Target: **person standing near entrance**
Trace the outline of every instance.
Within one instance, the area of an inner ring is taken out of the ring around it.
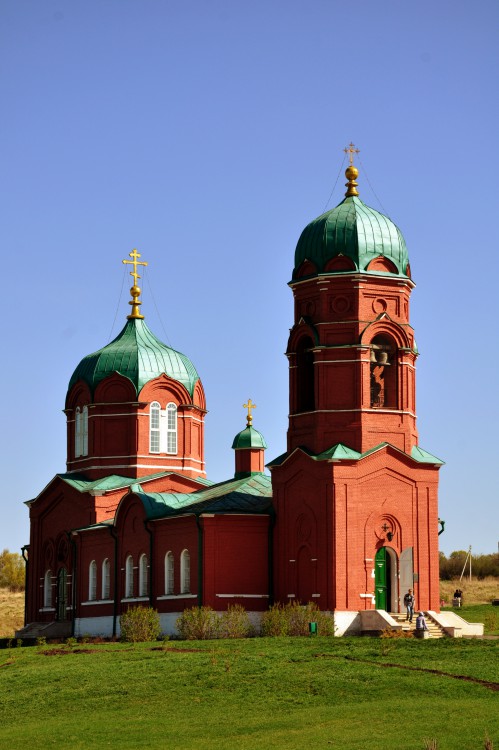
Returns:
[[[412,623],[414,613],[415,605],[415,598],[411,587],[404,596],[404,605],[406,608],[406,620]]]

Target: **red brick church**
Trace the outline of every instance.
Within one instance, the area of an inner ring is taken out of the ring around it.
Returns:
[[[249,400],[247,425],[234,439],[235,475],[216,485],[207,478],[204,457],[205,392],[197,371],[189,358],[162,343],[147,326],[140,311],[139,253],[131,252],[131,311],[117,339],[81,360],[70,379],[65,404],[67,424],[67,465],[28,505],[32,527],[27,548],[27,626],[42,622],[68,634],[119,634],[120,614],[131,606],[150,605],[159,611],[164,631],[173,633],[177,616],[186,606],[209,605],[218,611],[238,602],[256,616],[274,602],[316,602],[321,609],[334,612],[339,633],[361,631],[366,612],[400,612],[404,592],[414,587],[418,608],[439,612],[437,487],[441,461],[418,446],[415,405],[417,349],[408,311],[413,284],[404,237],[392,221],[359,200],[351,147],[345,200],[307,225],[298,239],[291,282],[295,313],[287,350],[289,365],[289,422],[286,453],[268,462],[270,476],[264,473],[265,438],[253,427]]]

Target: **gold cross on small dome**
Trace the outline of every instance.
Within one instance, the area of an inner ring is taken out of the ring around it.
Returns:
[[[126,317],[129,319],[142,319],[145,317],[139,313],[139,307],[142,303],[138,299],[142,290],[137,285],[137,279],[142,278],[137,272],[137,266],[148,266],[147,262],[136,260],[142,256],[135,248],[129,255],[133,260],[122,260],[123,264],[133,265],[133,269],[130,273],[134,280],[134,283],[130,290],[132,300],[128,302],[132,307],[131,314]]]
[[[360,150],[356,148],[352,142],[350,142],[349,146],[345,148],[344,147],[344,152],[349,155],[349,164],[353,166],[353,155],[356,154],[360,153]]]
[[[244,403],[242,407],[248,410],[247,421],[247,426],[251,426],[253,417],[252,416],[251,411],[256,408],[256,404],[255,404],[250,400],[252,399],[248,399],[248,401],[245,405]]]

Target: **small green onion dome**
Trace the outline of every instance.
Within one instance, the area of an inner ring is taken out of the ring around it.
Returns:
[[[128,320],[123,329],[113,341],[101,349],[83,358],[76,368],[69,382],[68,392],[79,379],[87,383],[92,393],[100,382],[113,373],[118,373],[130,380],[138,394],[146,383],[164,374],[185,386],[192,398],[194,388],[199,376],[193,364],[187,357],[162,343],[150,330],[142,319],[133,318]]]
[[[261,433],[259,432],[251,426],[248,426],[236,435],[233,442],[232,447],[234,450],[247,449],[266,449],[267,445]]]
[[[296,248],[293,278],[296,278],[303,263],[309,261],[314,264],[317,273],[343,271],[349,267],[341,264],[327,268],[329,262],[340,255],[352,260],[357,272],[370,272],[367,268],[372,261],[382,255],[390,262],[383,271],[405,276],[410,276],[408,253],[404,239],[399,229],[389,218],[364,204],[356,195],[349,195],[337,207],[323,214],[306,226],[300,237]]]

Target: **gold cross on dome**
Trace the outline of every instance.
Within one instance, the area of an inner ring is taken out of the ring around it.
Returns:
[[[126,318],[131,319],[142,319],[145,317],[139,313],[139,306],[143,303],[139,302],[139,298],[141,291],[137,284],[137,280],[141,278],[137,271],[137,266],[148,266],[147,262],[136,260],[142,256],[135,248],[129,255],[133,260],[122,260],[123,264],[128,264],[133,266],[133,270],[130,273],[134,280],[133,286],[131,287],[130,291],[132,299],[129,303],[132,307],[131,314]]]
[[[350,142],[349,146],[345,148],[344,147],[344,152],[349,155],[349,164],[353,166],[353,155],[356,154],[360,153],[360,150],[356,148],[352,142]]]
[[[242,407],[248,410],[247,421],[247,426],[251,426],[253,417],[252,416],[251,411],[256,408],[256,404],[255,404],[250,400],[252,399],[248,399],[248,401],[245,405],[244,403]]]
[[[149,263],[136,260],[141,257],[141,254],[137,252],[134,248],[133,251],[128,254],[133,260],[122,260],[123,264],[129,264],[134,266],[133,271],[130,271],[130,275],[134,278],[134,284],[136,285],[138,278],[141,278],[137,271],[137,265],[147,266]]]

